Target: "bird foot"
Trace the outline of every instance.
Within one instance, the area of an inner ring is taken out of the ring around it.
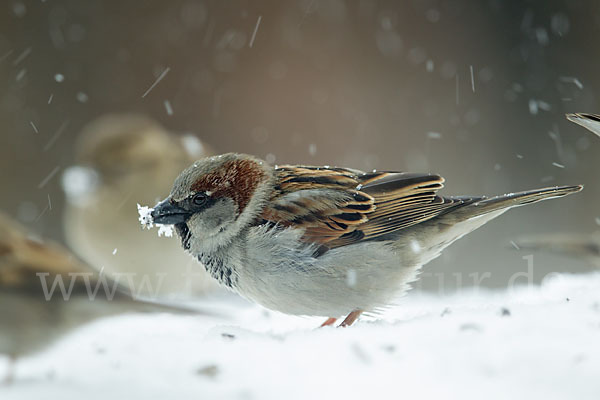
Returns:
[[[363,312],[362,310],[355,310],[350,313],[343,321],[338,327],[347,327],[352,325],[359,317]],[[320,325],[320,328],[333,325],[337,320],[337,318],[330,317],[324,322]]]

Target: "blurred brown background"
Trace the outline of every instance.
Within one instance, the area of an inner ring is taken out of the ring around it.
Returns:
[[[523,254],[510,249],[510,241],[519,234],[552,231],[592,232],[598,228],[600,186],[596,177],[600,153],[600,139],[564,119],[564,112],[600,112],[595,93],[600,92],[600,62],[596,39],[600,33],[600,3],[593,1],[373,1],[311,0],[293,1],[146,1],[6,0],[0,6],[0,128],[1,208],[38,232],[62,241],[60,173],[72,163],[75,138],[84,124],[108,112],[140,112],[152,116],[174,132],[193,132],[220,152],[247,152],[277,163],[333,164],[364,169],[391,169],[439,172],[447,179],[446,194],[496,194],[558,184],[587,184],[582,194],[512,211],[453,246],[425,269],[432,274],[443,272],[445,288],[456,286],[454,272],[464,272],[462,284],[469,284],[468,273],[490,271],[493,277],[482,282],[490,286],[504,286],[511,274],[527,269]],[[584,264],[547,255],[535,255],[535,277],[537,281],[550,271],[586,271]],[[438,276],[425,278],[423,287],[437,288]],[[145,97],[141,97],[168,67],[168,73]]]

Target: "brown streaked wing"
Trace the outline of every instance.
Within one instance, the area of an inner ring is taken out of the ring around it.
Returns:
[[[269,204],[261,216],[265,219],[286,226],[292,226],[305,229],[304,240],[316,243],[332,248],[375,238],[420,223],[436,216],[449,208],[462,203],[460,198],[443,198],[436,195],[437,190],[443,187],[444,179],[438,175],[392,172],[385,171],[369,173],[341,168],[298,166],[283,166],[276,168],[278,182]]]
[[[344,236],[339,239],[328,244],[333,247],[349,244],[356,241],[360,236],[360,240],[370,240],[409,227],[428,220],[438,215],[451,207],[461,203],[461,200],[437,196],[437,191],[443,187],[444,180],[440,175],[395,172],[381,172],[379,178],[367,173],[363,178],[368,183],[362,186],[361,190],[375,199],[376,210],[368,214],[368,221],[359,227],[360,234],[353,234],[354,239]]]
[[[340,168],[311,167],[307,166],[283,166],[276,168],[277,180],[276,188],[267,207],[262,215],[264,219],[286,226],[292,226],[305,229],[304,238],[308,241],[323,244],[327,243],[355,230],[358,226],[368,221],[366,214],[375,210],[374,198],[356,189],[360,184],[358,175],[363,172]]]

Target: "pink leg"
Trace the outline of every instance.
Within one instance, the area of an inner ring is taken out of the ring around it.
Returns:
[[[330,326],[334,324],[337,320],[337,318],[330,317],[324,322],[319,326],[321,327]]]
[[[352,325],[359,317],[362,313],[364,311],[360,310],[355,310],[350,313],[339,326],[340,327],[347,327]]]

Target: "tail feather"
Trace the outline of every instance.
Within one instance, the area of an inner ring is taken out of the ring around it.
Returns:
[[[561,186],[538,189],[502,195],[490,198],[483,198],[469,204],[465,204],[465,206],[454,211],[455,216],[462,214],[467,218],[475,217],[496,211],[529,204],[548,199],[557,198],[581,191],[584,185],[575,185],[573,186]]]
[[[412,230],[412,235],[404,232],[402,240],[409,246],[413,240],[420,240],[420,248],[427,248],[429,252],[421,253],[420,263],[425,264],[439,255],[441,251],[457,240],[478,228],[502,214],[510,208],[532,203],[547,199],[560,197],[581,191],[583,187],[582,185],[571,186],[553,187],[503,195],[491,198],[479,197],[471,197],[451,198],[458,200],[456,205],[438,216],[408,229]]]

